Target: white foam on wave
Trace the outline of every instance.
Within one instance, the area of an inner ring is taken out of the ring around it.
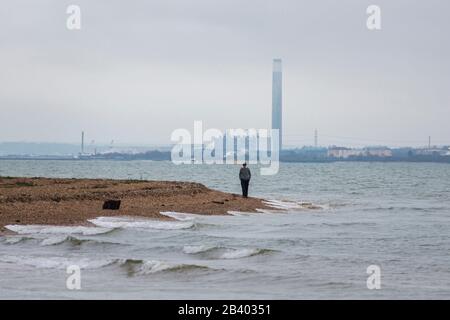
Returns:
[[[70,234],[93,235],[107,233],[113,230],[112,228],[77,226],[61,226],[39,225],[8,225],[4,227],[10,230],[19,234]]]
[[[9,236],[5,238],[4,242],[7,244],[16,244],[26,240],[31,239],[31,238],[19,236],[20,237],[14,236]]]
[[[188,229],[194,226],[194,221],[161,221],[157,220],[140,218],[130,217],[100,217],[93,219],[87,220],[97,226],[105,228],[144,229],[172,230],[184,229]]]
[[[138,260],[122,258],[97,259],[81,258],[51,257],[16,256],[8,255],[2,255],[0,258],[0,263],[5,263],[40,269],[53,269],[64,270],[71,266],[77,266],[81,269],[98,269],[114,265],[127,268],[130,273],[134,275],[145,275],[165,271],[185,271],[197,269],[208,269],[208,267],[199,265],[192,265],[180,263],[169,263],[164,261],[154,260]]]
[[[218,258],[225,259],[236,259],[248,257],[258,254],[261,251],[258,249],[235,249],[233,250],[229,250],[220,255],[220,257]]]
[[[271,207],[278,209],[287,209],[285,210],[294,209],[299,209],[300,207],[300,205],[298,203],[294,202],[283,201],[277,200],[265,200],[267,201],[262,201],[266,204]]]
[[[68,236],[55,236],[57,237],[52,237],[42,240],[40,244],[43,246],[47,246],[60,244],[64,242],[68,239]]]
[[[168,212],[160,212],[160,214],[174,219],[180,221],[191,221],[195,219],[197,215],[189,213],[185,213],[166,211]]]
[[[183,253],[196,255],[197,254],[205,254],[207,258],[214,259],[235,259],[244,258],[267,253],[273,251],[268,249],[250,248],[242,248],[240,249],[223,247],[219,246],[193,245],[195,246],[184,246]]]
[[[249,212],[233,211],[228,211],[227,213],[234,216],[248,216],[255,215],[255,213]]]
[[[281,211],[276,211],[274,207],[274,209],[261,209],[257,208],[256,211],[261,214],[272,214],[276,213],[283,214],[286,213]]]
[[[297,202],[291,201],[271,200],[265,200],[264,203],[270,207],[277,209],[285,210],[287,211],[295,209],[326,209],[326,207],[321,205],[310,203],[312,202]],[[260,209],[257,211],[263,212],[264,209]]]
[[[197,246],[184,246],[183,248],[183,252],[187,254],[195,254],[203,252],[210,250],[214,248],[213,246],[199,245],[195,245]]]
[[[156,260],[150,260],[148,261],[144,261],[137,271],[134,273],[137,275],[141,275],[150,274],[166,270],[173,268],[173,266],[165,262],[160,261]]]
[[[200,265],[196,265],[180,263],[171,263],[163,261],[155,260],[141,260],[125,259],[121,259],[117,261],[119,265],[127,269],[129,275],[144,275],[153,274],[158,272],[169,271],[177,271],[181,272],[198,269],[209,269],[209,267]]]
[[[113,264],[116,260],[108,259],[104,259],[94,260],[85,258],[77,259],[72,259],[61,257],[41,257],[19,256],[9,256],[5,255],[0,257],[0,262],[7,263],[11,263],[25,266],[29,266],[37,268],[50,269],[66,269],[68,266],[75,265],[79,266],[82,269],[95,269],[107,266]]]

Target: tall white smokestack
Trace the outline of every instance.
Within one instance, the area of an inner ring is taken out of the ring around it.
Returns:
[[[84,154],[84,131],[82,131],[81,136],[81,153]]]
[[[273,59],[273,66],[272,89],[272,129],[279,129],[279,150],[282,150],[282,59]]]

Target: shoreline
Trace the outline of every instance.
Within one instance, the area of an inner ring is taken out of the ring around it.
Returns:
[[[239,195],[210,189],[200,183],[175,181],[117,180],[107,179],[79,179],[0,177],[0,235],[15,233],[5,228],[6,225],[47,225],[70,226],[88,226],[92,225],[86,220],[102,216],[134,216],[169,221],[174,220],[160,213],[168,211],[208,215],[227,215],[229,211],[257,212],[257,209],[272,209],[260,199],[251,197],[243,198]],[[120,200],[121,204],[118,210],[103,210],[103,203],[107,200]]]

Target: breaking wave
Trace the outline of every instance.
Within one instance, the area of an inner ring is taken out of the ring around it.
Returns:
[[[236,259],[254,256],[267,253],[272,252],[272,250],[264,249],[235,249],[233,250],[228,250],[221,255],[220,258],[223,259]]]
[[[317,225],[329,227],[344,227],[348,226],[352,227],[356,226],[360,226],[364,227],[365,226],[374,227],[378,224],[371,222],[343,222],[339,223],[329,223],[311,224],[306,225],[309,226],[317,226]]]
[[[51,269],[64,269],[72,265],[76,265],[83,269],[95,269],[107,266],[113,264],[115,260],[108,259],[104,259],[94,260],[86,258],[76,259],[72,259],[61,257],[41,257],[19,256],[9,256],[5,255],[0,257],[0,262],[7,263],[11,263],[20,265],[25,266],[29,266],[38,268]]]
[[[4,243],[12,245],[12,244],[16,244],[27,241],[32,240],[34,239],[32,237],[16,236],[8,236],[4,239]]]
[[[218,247],[210,246],[199,245],[197,246],[184,246],[183,248],[183,252],[187,254],[195,254],[205,252],[212,250]]]
[[[113,228],[96,227],[76,226],[60,226],[38,225],[8,225],[4,227],[19,234],[72,234],[91,235],[104,234],[112,231]]]
[[[249,212],[233,211],[228,211],[227,213],[234,216],[249,216],[257,214],[255,213]]]
[[[75,265],[80,267],[80,269],[97,269],[115,265],[125,269],[130,276],[143,275],[151,274],[161,272],[180,272],[196,270],[206,270],[211,269],[206,266],[178,263],[180,264],[172,264],[167,262],[156,260],[124,259],[86,259],[88,258],[73,259],[61,257],[42,257],[8,256],[0,256],[0,262],[32,267],[40,269],[65,269],[69,266]]]
[[[161,221],[157,220],[140,218],[124,217],[99,217],[88,221],[99,227],[106,228],[139,229],[147,229],[168,230],[189,229],[194,227],[194,221]]]
[[[104,245],[127,245],[119,243],[107,241],[101,241],[94,239],[83,239],[70,235],[59,235],[51,236],[47,238],[37,233],[36,237],[18,236],[6,236],[2,243],[9,245],[13,245],[30,241],[40,243],[41,246],[50,246],[57,245],[68,244],[72,246],[79,246],[83,244]]]
[[[292,201],[270,200],[265,200],[264,203],[270,207],[275,208],[273,209],[283,210],[304,209],[308,209],[312,210],[321,209],[326,209],[327,207],[322,205],[314,204],[310,202],[296,202]],[[260,210],[260,211],[264,212],[264,210]]]
[[[173,212],[160,212],[160,214],[174,219],[180,221],[191,221],[195,219],[196,215],[194,214],[187,213]]]
[[[96,244],[103,245],[101,244],[116,245],[123,245],[119,243],[110,242],[106,241],[101,241],[90,239],[82,239],[71,236],[58,236],[56,237],[52,237],[42,240],[40,244],[43,246],[50,246],[55,245],[68,244],[74,246],[80,246],[80,245],[89,243],[92,244]]]
[[[243,258],[272,253],[274,252],[274,250],[268,249],[250,248],[246,248],[238,249],[225,247],[215,246],[208,246],[201,245],[197,246],[185,246],[182,251],[187,254],[199,255],[205,258],[210,259],[236,259]]]
[[[125,268],[129,276],[133,276],[142,275],[152,274],[162,272],[180,272],[198,270],[207,270],[211,268],[205,266],[190,264],[172,264],[165,262],[157,260],[145,260],[125,259],[121,259],[116,262],[122,267]]]

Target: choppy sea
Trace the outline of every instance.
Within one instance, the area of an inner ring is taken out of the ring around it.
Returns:
[[[260,176],[258,167],[252,167],[253,177],[250,187],[250,194],[267,200],[272,206],[285,209],[280,214],[267,210],[257,213],[231,212],[229,216],[206,216],[169,212],[163,213],[176,219],[172,223],[132,217],[100,217],[92,220],[93,227],[10,226],[18,235],[0,236],[0,299],[296,299],[450,299],[450,165],[427,163],[348,163],[281,164],[280,173],[272,176]],[[239,193],[238,165],[174,165],[169,162],[137,161],[4,161],[0,162],[0,176],[29,176],[80,178],[103,178],[195,181],[223,191]],[[68,277],[67,266],[79,266],[81,273],[81,290],[69,290],[66,284]],[[368,266],[379,266],[379,289],[368,289]],[[307,209],[303,203],[313,203],[319,209]]]

